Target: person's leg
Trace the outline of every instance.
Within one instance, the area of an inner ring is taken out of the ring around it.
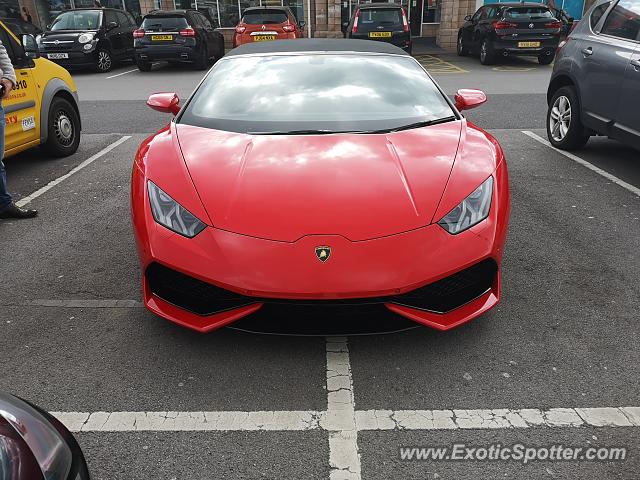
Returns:
[[[5,132],[5,120],[4,111],[0,105],[0,219],[23,219],[37,217],[37,210],[28,210],[18,207],[13,203],[12,198],[7,189],[7,182],[6,171],[2,160],[4,156]]]
[[[5,129],[5,121],[4,110],[0,106],[0,212],[6,209],[12,202],[12,198],[8,191],[6,173],[2,158],[4,157]]]

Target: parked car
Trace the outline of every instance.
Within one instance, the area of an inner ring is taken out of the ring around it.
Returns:
[[[68,71],[52,62],[40,57],[35,38],[31,35],[25,34],[19,39],[4,22],[0,21],[0,39],[5,47],[15,69],[17,80],[15,86],[7,98],[3,100],[5,127],[5,157],[11,156],[32,147],[43,145],[51,155],[62,157],[76,153],[80,140],[81,126],[76,85]]]
[[[169,125],[141,143],[132,166],[131,211],[141,268],[145,307],[168,320],[200,332],[213,331],[263,308],[334,308],[363,309],[375,316],[387,310],[433,328],[447,331],[482,314],[499,303],[501,264],[510,208],[507,164],[498,141],[459,113],[485,103],[486,95],[479,90],[461,89],[451,101],[414,57],[389,43],[341,39],[301,39],[297,41],[256,42],[233,49],[213,67],[182,107],[176,93],[154,93],[146,103],[157,111],[176,115]]]
[[[640,150],[640,0],[598,0],[560,48],[547,92],[548,107],[547,120],[547,134],[552,146],[567,150],[579,148],[585,145],[591,135],[607,135]]]
[[[134,32],[135,61],[140,71],[149,71],[153,61],[168,61],[172,63],[184,62],[193,64],[197,69],[206,69],[211,60],[215,61],[223,56],[225,52],[223,35],[215,29],[205,15],[195,10],[174,10],[166,11],[156,10],[145,16],[139,29]]]
[[[292,39],[303,38],[303,33],[304,21],[298,22],[289,7],[270,6],[268,7],[251,7],[244,10],[242,17],[235,29],[233,40],[233,44],[234,48],[240,45],[260,41],[266,41]]]
[[[68,480],[89,480],[89,471],[84,455],[74,437],[62,423],[46,411],[24,400],[6,393],[0,392],[0,478],[4,480],[47,480],[51,479]]]
[[[488,4],[479,8],[474,15],[465,17],[465,22],[458,32],[457,45],[457,53],[461,56],[472,54],[479,54],[481,63],[485,65],[493,64],[499,56],[519,55],[536,56],[541,64],[546,65],[552,63],[557,48],[560,41],[560,35],[562,24],[553,14],[549,8],[538,3],[502,3],[498,4]]]
[[[67,68],[84,68],[89,67],[99,72],[109,72],[118,61],[133,60],[133,32],[136,28],[136,24],[133,18],[129,13],[122,10],[103,8],[66,10],[56,17],[41,36],[39,40],[39,46],[43,56]]]
[[[370,4],[362,4],[357,7],[352,16],[350,22],[343,24],[345,38],[381,41],[391,43],[401,48],[411,54],[412,45],[408,22],[405,10],[401,5],[390,3],[372,3]]]

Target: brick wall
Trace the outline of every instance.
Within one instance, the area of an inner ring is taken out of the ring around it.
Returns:
[[[459,27],[464,23],[464,16],[473,14],[476,10],[475,0],[444,0],[441,9],[441,20],[436,39],[436,43],[444,49],[453,51],[456,47],[457,37]]]

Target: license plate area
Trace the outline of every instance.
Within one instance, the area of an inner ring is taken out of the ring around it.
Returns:
[[[151,40],[154,41],[172,41],[173,39],[173,35],[151,35]]]
[[[253,40],[254,42],[267,41],[273,41],[277,39],[277,36],[275,35],[255,35],[253,36]]]
[[[537,48],[541,47],[541,42],[522,41],[517,43],[518,47],[519,48]]]
[[[371,38],[391,38],[392,36],[392,32],[369,32],[368,36]]]
[[[48,59],[68,59],[68,53],[51,53],[47,54],[47,56]]]

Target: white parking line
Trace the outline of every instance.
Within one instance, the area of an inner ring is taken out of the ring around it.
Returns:
[[[106,79],[110,79],[115,78],[120,76],[125,75],[129,73],[137,72],[138,70],[137,68],[129,71],[122,72],[117,74],[106,77]]]
[[[218,431],[299,431],[322,430],[329,432],[329,444],[330,480],[361,480],[361,465],[357,441],[358,431],[407,430],[457,430],[466,429],[487,430],[561,427],[568,428],[595,427],[640,427],[640,407],[630,407],[523,409],[429,410],[376,410],[356,411],[347,339],[343,337],[329,337],[326,344],[327,378],[327,411],[175,411],[125,412],[51,412],[73,432],[137,432],[142,431],[181,432]]]
[[[79,171],[85,168],[96,160],[128,140],[132,136],[126,135],[106,147],[78,165],[64,175],[53,180],[46,185],[29,195],[16,202],[17,207],[23,207],[49,190]]]
[[[448,410],[376,410],[354,411],[355,425],[353,430],[336,430],[335,416],[326,411],[200,411],[82,412],[51,412],[73,432],[199,431],[254,431],[258,430],[285,431],[325,430],[331,432],[348,432],[353,436],[340,436],[347,441],[334,443],[334,447],[345,447],[344,451],[330,451],[332,470],[338,473],[344,468],[359,473],[360,463],[355,434],[360,431],[407,430],[487,430],[535,428],[640,427],[640,407],[595,407],[597,408],[504,409]],[[356,478],[353,476],[339,476],[335,478]]]
[[[640,196],[640,189],[624,181],[604,170],[571,153],[556,148],[547,140],[530,131],[522,131],[522,133],[559,153],[564,156],[585,167],[606,178],[612,182],[624,188],[638,196]]]
[[[361,480],[360,458],[357,443],[357,435],[355,409],[351,371],[347,341],[346,337],[329,337],[326,344],[327,366],[327,392],[328,396],[327,409],[320,424],[329,431],[329,448],[330,480]]]

